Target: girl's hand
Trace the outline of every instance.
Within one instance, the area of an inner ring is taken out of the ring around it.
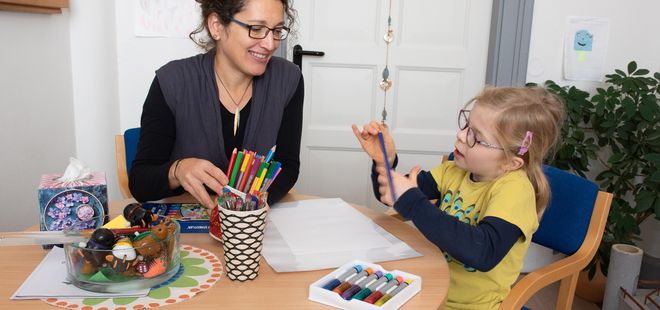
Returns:
[[[365,124],[362,131],[358,129],[357,125],[353,124],[352,129],[356,137],[360,143],[364,151],[375,161],[377,165],[384,165],[385,161],[383,155],[379,138],[377,132],[382,131],[387,155],[390,165],[393,163],[396,153],[395,146],[392,138],[389,133],[387,126],[380,123],[372,121],[371,123]]]
[[[407,176],[400,174],[393,170],[391,171],[393,187],[397,198],[411,188],[417,187],[417,177],[420,172],[421,168],[418,166],[412,168]],[[388,181],[387,171],[384,165],[379,165],[375,168],[378,173],[378,178],[380,197],[381,202],[392,207],[396,201],[393,201],[391,196],[390,185]]]
[[[178,167],[176,162],[173,163],[168,174],[170,187],[173,189],[181,186],[196,199],[208,208],[214,208],[215,202],[211,199],[204,185],[216,193],[222,193],[222,188],[228,184],[228,178],[220,169],[207,160],[195,158],[185,158],[178,160]]]

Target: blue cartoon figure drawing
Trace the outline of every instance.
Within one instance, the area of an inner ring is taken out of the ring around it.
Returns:
[[[592,51],[593,39],[593,34],[586,30],[580,30],[575,33],[574,44],[574,50],[577,51]]]

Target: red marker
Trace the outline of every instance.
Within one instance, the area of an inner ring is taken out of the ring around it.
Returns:
[[[233,168],[237,153],[237,148],[234,148],[232,152],[231,158],[229,162],[229,166],[227,171],[226,174],[228,178],[230,173],[231,173],[232,169]]]
[[[397,278],[388,281],[386,285],[370,294],[369,296],[364,299],[364,301],[368,303],[373,304],[377,301],[386,293],[403,282],[403,278],[399,276],[395,277]]]

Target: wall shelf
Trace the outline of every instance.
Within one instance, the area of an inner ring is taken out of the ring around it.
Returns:
[[[47,14],[61,14],[63,8],[69,8],[69,0],[0,0],[0,10],[20,12],[34,13]]]

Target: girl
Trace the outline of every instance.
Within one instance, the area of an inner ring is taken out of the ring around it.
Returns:
[[[415,167],[405,176],[392,171],[392,184],[389,184],[385,162],[378,135],[379,130],[383,133],[388,160],[395,168],[397,160],[394,143],[385,126],[374,122],[365,125],[362,132],[353,124],[353,130],[364,150],[375,161],[372,176],[375,194],[383,203],[393,206],[403,216],[410,219],[426,237],[443,251],[450,268],[451,280],[446,306],[450,309],[497,309],[519,275],[525,254],[550,195],[549,186],[542,170],[542,160],[557,141],[564,115],[563,105],[555,96],[541,88],[499,88],[487,87],[459,112],[459,130],[454,148],[454,160],[445,162],[428,172]],[[399,198],[393,201],[389,186]],[[438,205],[432,204],[428,199],[438,199]]]

